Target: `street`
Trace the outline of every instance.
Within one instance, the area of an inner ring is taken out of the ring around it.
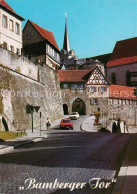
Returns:
[[[80,116],[80,118],[76,120],[72,120],[73,124],[74,124],[74,128],[73,131],[80,131],[80,128],[81,124],[89,117],[86,115],[82,115],[84,116]],[[65,133],[65,131],[69,132],[67,131],[73,132],[70,130],[60,130],[60,126],[59,125],[55,127],[51,130],[53,131],[57,131],[60,132],[64,131]]]
[[[90,133],[77,130],[84,116],[78,120],[74,121],[74,131],[68,130],[59,130],[58,127],[52,131],[47,132],[48,138],[40,142],[28,144],[18,148],[11,153],[3,155],[1,155],[0,162],[0,173],[1,177],[0,182],[0,193],[13,194],[26,193],[24,194],[35,193],[59,193],[63,194],[67,193],[71,193],[75,194],[79,193],[83,194],[96,193],[98,194],[107,192],[110,193],[113,185],[114,178],[116,174],[120,167],[126,147],[128,143],[130,136],[129,134],[123,134],[101,133],[102,132],[94,133]],[[106,183],[110,182],[108,188],[104,188],[104,183],[100,185],[96,182],[92,180],[94,178],[101,178],[100,182],[104,182]],[[54,189],[51,185],[46,187],[47,183],[54,183],[59,182]],[[59,183],[66,183],[66,187],[59,189]],[[83,184],[83,186],[76,188],[74,183],[79,183]]]

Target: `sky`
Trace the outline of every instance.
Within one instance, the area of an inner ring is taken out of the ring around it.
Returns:
[[[7,3],[20,15],[26,20],[23,23],[23,28],[28,19],[48,30],[53,32],[57,42],[60,49],[62,49],[63,45],[64,34],[65,26],[65,12],[67,12],[68,17],[67,24],[70,43],[71,49],[75,50],[76,55],[80,58],[84,58],[91,57],[108,53],[112,52],[115,45],[116,41],[122,40],[130,38],[137,36],[137,0],[6,0]]]

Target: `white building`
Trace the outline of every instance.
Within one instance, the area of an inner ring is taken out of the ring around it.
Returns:
[[[6,49],[19,55],[21,54],[22,44],[22,22],[24,19],[15,12],[4,0],[0,0],[0,46]]]

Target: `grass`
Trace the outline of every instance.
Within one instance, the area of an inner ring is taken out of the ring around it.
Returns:
[[[26,135],[26,132],[22,132],[22,134],[20,133],[19,132],[17,137],[17,132],[10,132],[0,131],[0,141],[4,140],[13,139],[21,136]]]

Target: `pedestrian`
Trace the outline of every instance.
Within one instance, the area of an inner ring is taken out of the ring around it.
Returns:
[[[112,133],[117,133],[117,126],[115,121],[114,120],[112,127]]]
[[[47,125],[47,130],[50,130],[51,123],[49,118],[47,118],[46,127]]]
[[[117,132],[120,133],[121,133],[120,120],[120,118],[118,118],[117,125]]]
[[[129,134],[127,123],[126,125],[126,121],[124,121],[124,133],[126,133],[126,129]]]

